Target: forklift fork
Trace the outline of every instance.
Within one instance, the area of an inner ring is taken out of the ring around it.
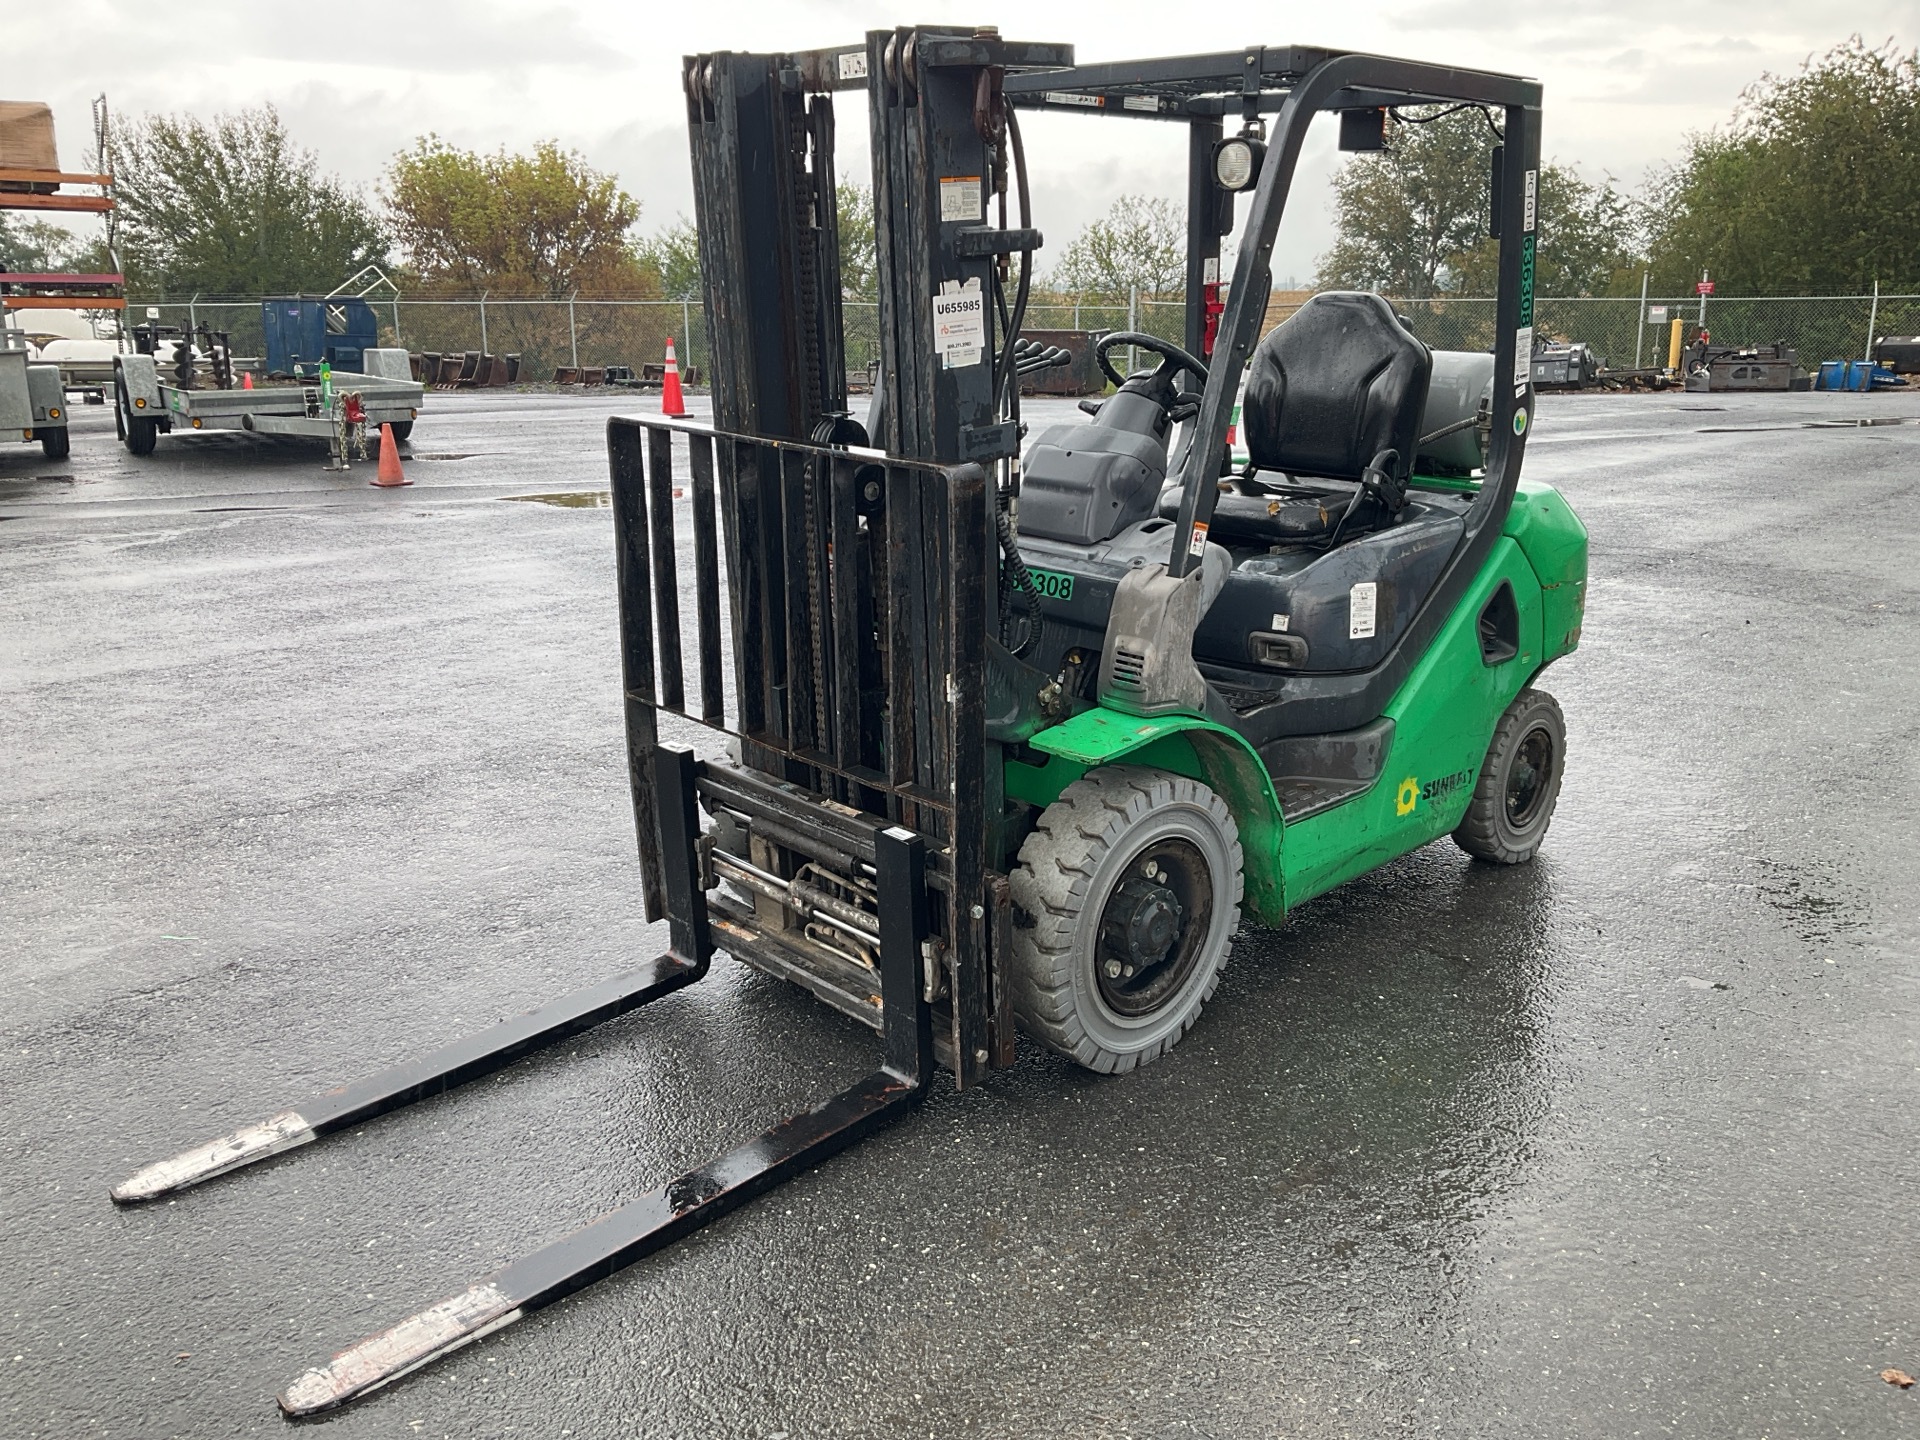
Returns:
[[[933,1071],[931,1020],[919,979],[921,945],[928,933],[925,842],[913,832],[896,826],[876,834],[884,1056],[882,1067],[838,1095],[508,1266],[491,1277],[359,1343],[300,1376],[277,1398],[283,1412],[292,1418],[337,1407],[621,1269],[855,1143],[923,1098]],[[670,934],[667,955],[426,1056],[388,1069],[140,1171],[110,1192],[121,1205],[155,1199],[459,1085],[701,979],[710,965],[712,942],[695,846],[701,834],[695,798],[699,764],[689,749],[662,744],[655,753],[654,773]]]

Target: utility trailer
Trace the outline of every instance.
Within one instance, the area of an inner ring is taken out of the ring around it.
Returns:
[[[265,376],[255,385],[248,371],[234,372],[230,360],[222,367],[224,338],[204,330],[168,341],[151,326],[135,328],[136,342],[148,348],[115,358],[113,385],[117,434],[134,456],[151,456],[161,434],[211,430],[234,430],[336,442],[348,417],[348,396],[357,396],[366,430],[376,435],[383,424],[391,424],[396,439],[406,439],[423,403],[424,386],[413,379],[406,349],[369,349],[364,352],[365,373],[333,372],[327,385],[318,377]],[[202,385],[202,351],[193,344],[197,337],[212,360],[212,386]]]
[[[112,1191],[120,1204],[146,1202],[450,1088],[705,978],[717,950],[796,984],[879,1037],[879,1066],[854,1087],[301,1375],[278,1399],[290,1417],[343,1404],[643,1257],[905,1113],[945,1068],[962,1089],[1013,1063],[1018,1032],[1099,1071],[1130,1071],[1178,1043],[1212,995],[1241,917],[1278,927],[1294,906],[1449,834],[1475,859],[1517,865],[1538,850],[1557,800],[1566,730],[1539,675],[1579,643],[1586,579],[1585,532],[1557,492],[1520,478],[1534,402],[1530,362],[1541,90],[1525,78],[1295,46],[1076,67],[1070,47],[925,26],[870,32],[863,43],[807,53],[695,55],[684,67],[715,422],[616,417],[608,425],[629,770],[646,916],[667,922],[667,953],[587,990],[143,1169]],[[1317,295],[1262,339],[1271,250],[1310,120],[1339,111],[1343,146],[1378,149],[1389,110],[1428,103],[1486,114],[1500,285],[1491,353],[1431,352],[1376,295]],[[1125,331],[1100,338],[1095,355],[1116,389],[1086,421],[1025,432],[1017,373],[1043,358],[1020,342],[1037,230],[1018,118],[1031,109],[1187,127],[1189,162],[1186,345]],[[835,97],[853,91],[872,145],[882,361],[863,420],[847,408],[834,160]],[[1238,194],[1247,202],[1224,310],[1214,278]],[[1227,436],[1245,370],[1245,466],[1230,466]],[[710,733],[701,753],[662,738],[661,715]],[[1114,360],[1133,346],[1157,363],[1122,376]]]
[[[71,452],[65,395],[59,366],[32,360],[23,333],[0,327],[0,438],[39,443],[47,460],[62,460]]]
[[[31,360],[24,331],[8,323],[8,313],[54,308],[114,308],[115,300],[97,283],[119,277],[0,272],[0,438],[39,442],[47,459],[64,459],[70,451],[66,398],[59,365]],[[111,175],[59,170],[51,110],[38,102],[0,102],[0,210],[112,214]]]

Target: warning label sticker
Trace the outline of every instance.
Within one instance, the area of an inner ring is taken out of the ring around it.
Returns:
[[[1533,346],[1533,327],[1523,326],[1516,330],[1513,382],[1516,386],[1523,386],[1529,383],[1532,377],[1531,362]]]
[[[1193,527],[1189,548],[1190,555],[1199,556],[1204,553],[1208,538],[1209,526],[1207,522],[1195,521]]]
[[[841,53],[837,58],[838,78],[842,80],[864,79],[868,77],[868,55],[863,51]]]
[[[1350,592],[1350,614],[1349,639],[1373,638],[1376,632],[1377,582],[1364,582],[1353,585]]]
[[[982,363],[986,349],[985,303],[980,281],[976,278],[967,281],[964,286],[954,281],[943,282],[942,291],[933,297],[933,312],[935,349],[943,368],[953,369]]]
[[[942,222],[978,222],[984,215],[981,177],[977,176],[942,177],[939,184],[940,204],[940,218]]]

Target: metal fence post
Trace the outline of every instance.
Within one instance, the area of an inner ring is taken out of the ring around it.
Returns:
[[[197,328],[196,305],[200,293],[196,292],[188,303],[189,320],[188,331],[190,335]]]
[[[1073,311],[1073,330],[1078,331],[1082,329],[1081,320],[1081,298],[1077,293],[1074,298]]]
[[[401,337],[400,322],[400,312],[399,308],[400,298],[399,293],[396,289],[392,302],[394,337],[394,344],[397,349],[403,345]]]
[[[575,315],[575,303],[577,296],[577,289],[568,296],[567,304],[569,325],[571,365],[577,371],[579,367],[577,329]]]
[[[686,348],[686,365],[690,367],[693,362],[693,354],[690,312],[690,299],[684,295],[681,300],[683,321],[682,328],[682,342]]]
[[[1866,350],[1863,358],[1870,364],[1873,358],[1873,348],[1877,323],[1877,314],[1880,296],[1880,283],[1876,277],[1873,286],[1873,294],[1867,331]]]
[[[1635,370],[1641,369],[1644,334],[1647,323],[1647,305],[1649,282],[1649,272],[1643,269],[1643,277],[1638,314],[1636,319],[1635,332],[1636,339],[1634,365]]]
[[[488,292],[484,290],[479,300],[479,309],[481,336],[481,351],[483,355],[489,352],[486,310],[486,300]]]

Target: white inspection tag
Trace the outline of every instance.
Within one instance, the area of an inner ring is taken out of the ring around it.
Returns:
[[[981,176],[955,176],[941,178],[939,183],[940,205],[940,218],[942,222],[977,222],[983,218],[983,197]]]
[[[1531,358],[1533,347],[1533,327],[1525,326],[1516,329],[1513,383],[1517,386],[1526,386],[1532,379]]]
[[[1376,632],[1377,582],[1364,582],[1353,585],[1350,592],[1350,616],[1349,639],[1373,638]]]
[[[863,51],[841,53],[837,58],[838,78],[842,80],[865,79],[869,74],[867,54]]]
[[[1271,627],[1274,631],[1284,633],[1288,631],[1290,622],[1290,615],[1276,612],[1272,617]]]
[[[1123,98],[1122,107],[1127,110],[1157,113],[1160,107],[1158,96],[1128,96]]]
[[[986,339],[984,297],[978,278],[967,281],[963,286],[953,281],[943,282],[941,292],[933,296],[933,317],[935,332],[935,348],[944,369],[955,369],[980,363],[985,359]]]

